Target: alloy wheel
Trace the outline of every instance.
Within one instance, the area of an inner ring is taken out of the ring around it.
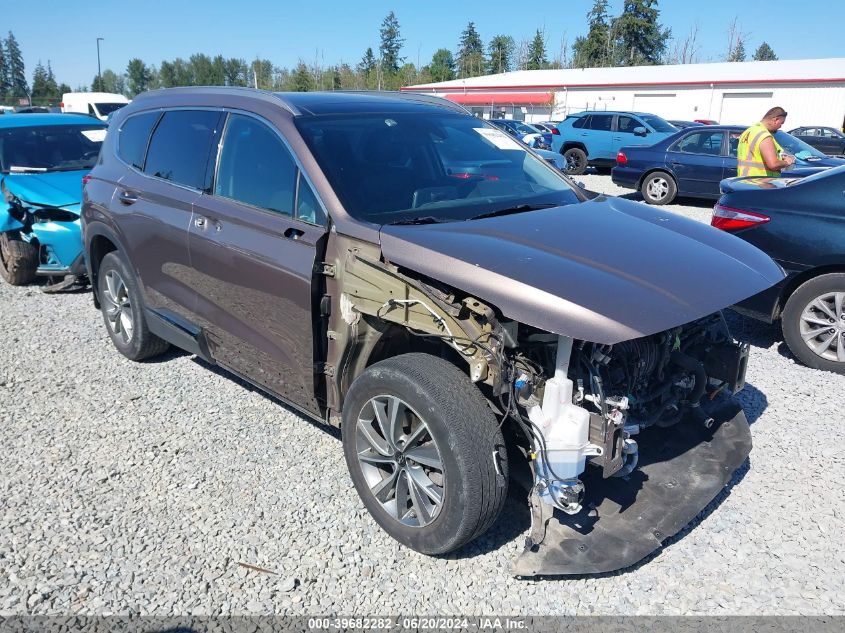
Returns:
[[[443,505],[445,486],[445,474],[440,452],[427,424],[413,409],[398,397],[390,395],[379,395],[366,402],[358,417],[355,436],[358,464],[372,494],[388,514],[403,525],[411,527],[424,527],[436,519]]]
[[[123,344],[127,344],[131,341],[134,328],[134,322],[128,289],[124,281],[116,270],[109,270],[105,276],[106,285],[103,297],[105,304],[105,309],[109,326],[114,334],[119,337]]]
[[[650,180],[647,185],[647,191],[649,196],[654,200],[658,201],[664,199],[667,195],[669,191],[669,185],[666,179],[661,177],[655,177]]]
[[[845,362],[845,292],[829,292],[817,297],[806,305],[800,316],[799,330],[804,343],[817,355],[827,360],[835,362]]]

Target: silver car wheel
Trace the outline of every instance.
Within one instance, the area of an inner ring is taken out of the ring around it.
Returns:
[[[665,198],[669,191],[669,185],[667,179],[660,177],[655,177],[650,180],[647,186],[647,190],[650,197],[654,200],[661,200]]]
[[[830,292],[822,295],[809,302],[801,312],[799,328],[800,334],[806,345],[817,355],[827,360],[837,362],[845,362],[845,292]]]
[[[106,285],[103,297],[108,323],[113,333],[126,345],[131,341],[134,327],[134,323],[128,290],[124,281],[115,270],[109,270],[105,277]]]
[[[358,463],[370,491],[386,512],[403,525],[411,527],[424,527],[436,519],[443,505],[445,485],[444,469],[439,450],[427,424],[413,409],[396,396],[381,395],[372,398],[364,405],[357,419],[356,432],[356,444]]]

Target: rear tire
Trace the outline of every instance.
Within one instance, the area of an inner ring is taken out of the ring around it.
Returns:
[[[465,373],[443,359],[414,352],[373,364],[354,381],[344,401],[342,432],[344,453],[351,478],[360,497],[374,519],[395,540],[421,553],[435,555],[455,550],[488,530],[500,512],[507,494],[508,466],[504,441],[495,417],[481,394]]]
[[[20,239],[19,235],[7,233],[0,233],[0,276],[11,285],[18,286],[28,284],[35,280],[38,263],[38,251],[35,246]]]
[[[573,147],[563,151],[563,156],[566,161],[566,173],[569,175],[581,175],[585,173],[588,161],[586,153],[581,149],[577,147]]]
[[[130,268],[117,251],[106,253],[101,262],[98,273],[98,288],[102,314],[109,335],[116,348],[125,356],[131,360],[138,361],[160,355],[169,348],[169,343],[150,332],[147,326],[144,315],[143,301],[134,276]]]
[[[781,326],[786,344],[799,361],[812,368],[830,371],[845,375],[845,273],[832,273],[818,276],[805,282],[792,293],[786,303],[781,318]]]
[[[641,192],[645,201],[650,204],[655,205],[664,205],[672,202],[675,198],[677,194],[677,186],[672,176],[665,172],[659,171],[650,174],[644,179],[641,188]]]

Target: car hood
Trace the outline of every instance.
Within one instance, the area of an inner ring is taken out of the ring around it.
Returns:
[[[391,262],[453,286],[497,307],[507,317],[547,331],[589,341],[610,344],[655,333],[689,322],[733,304],[774,285],[784,277],[781,269],[767,255],[739,238],[694,221],[623,199],[602,197],[574,205],[487,219],[431,225],[383,226],[381,232],[382,255]]]
[[[76,170],[68,171],[28,174],[7,174],[2,177],[9,191],[25,202],[64,208],[81,203],[82,195],[82,176],[90,170]]]

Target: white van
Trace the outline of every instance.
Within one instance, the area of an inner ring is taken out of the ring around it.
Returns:
[[[76,92],[72,93],[64,93],[60,106],[65,113],[77,113],[90,115],[105,121],[110,113],[129,103],[128,99],[120,94],[96,92]]]

